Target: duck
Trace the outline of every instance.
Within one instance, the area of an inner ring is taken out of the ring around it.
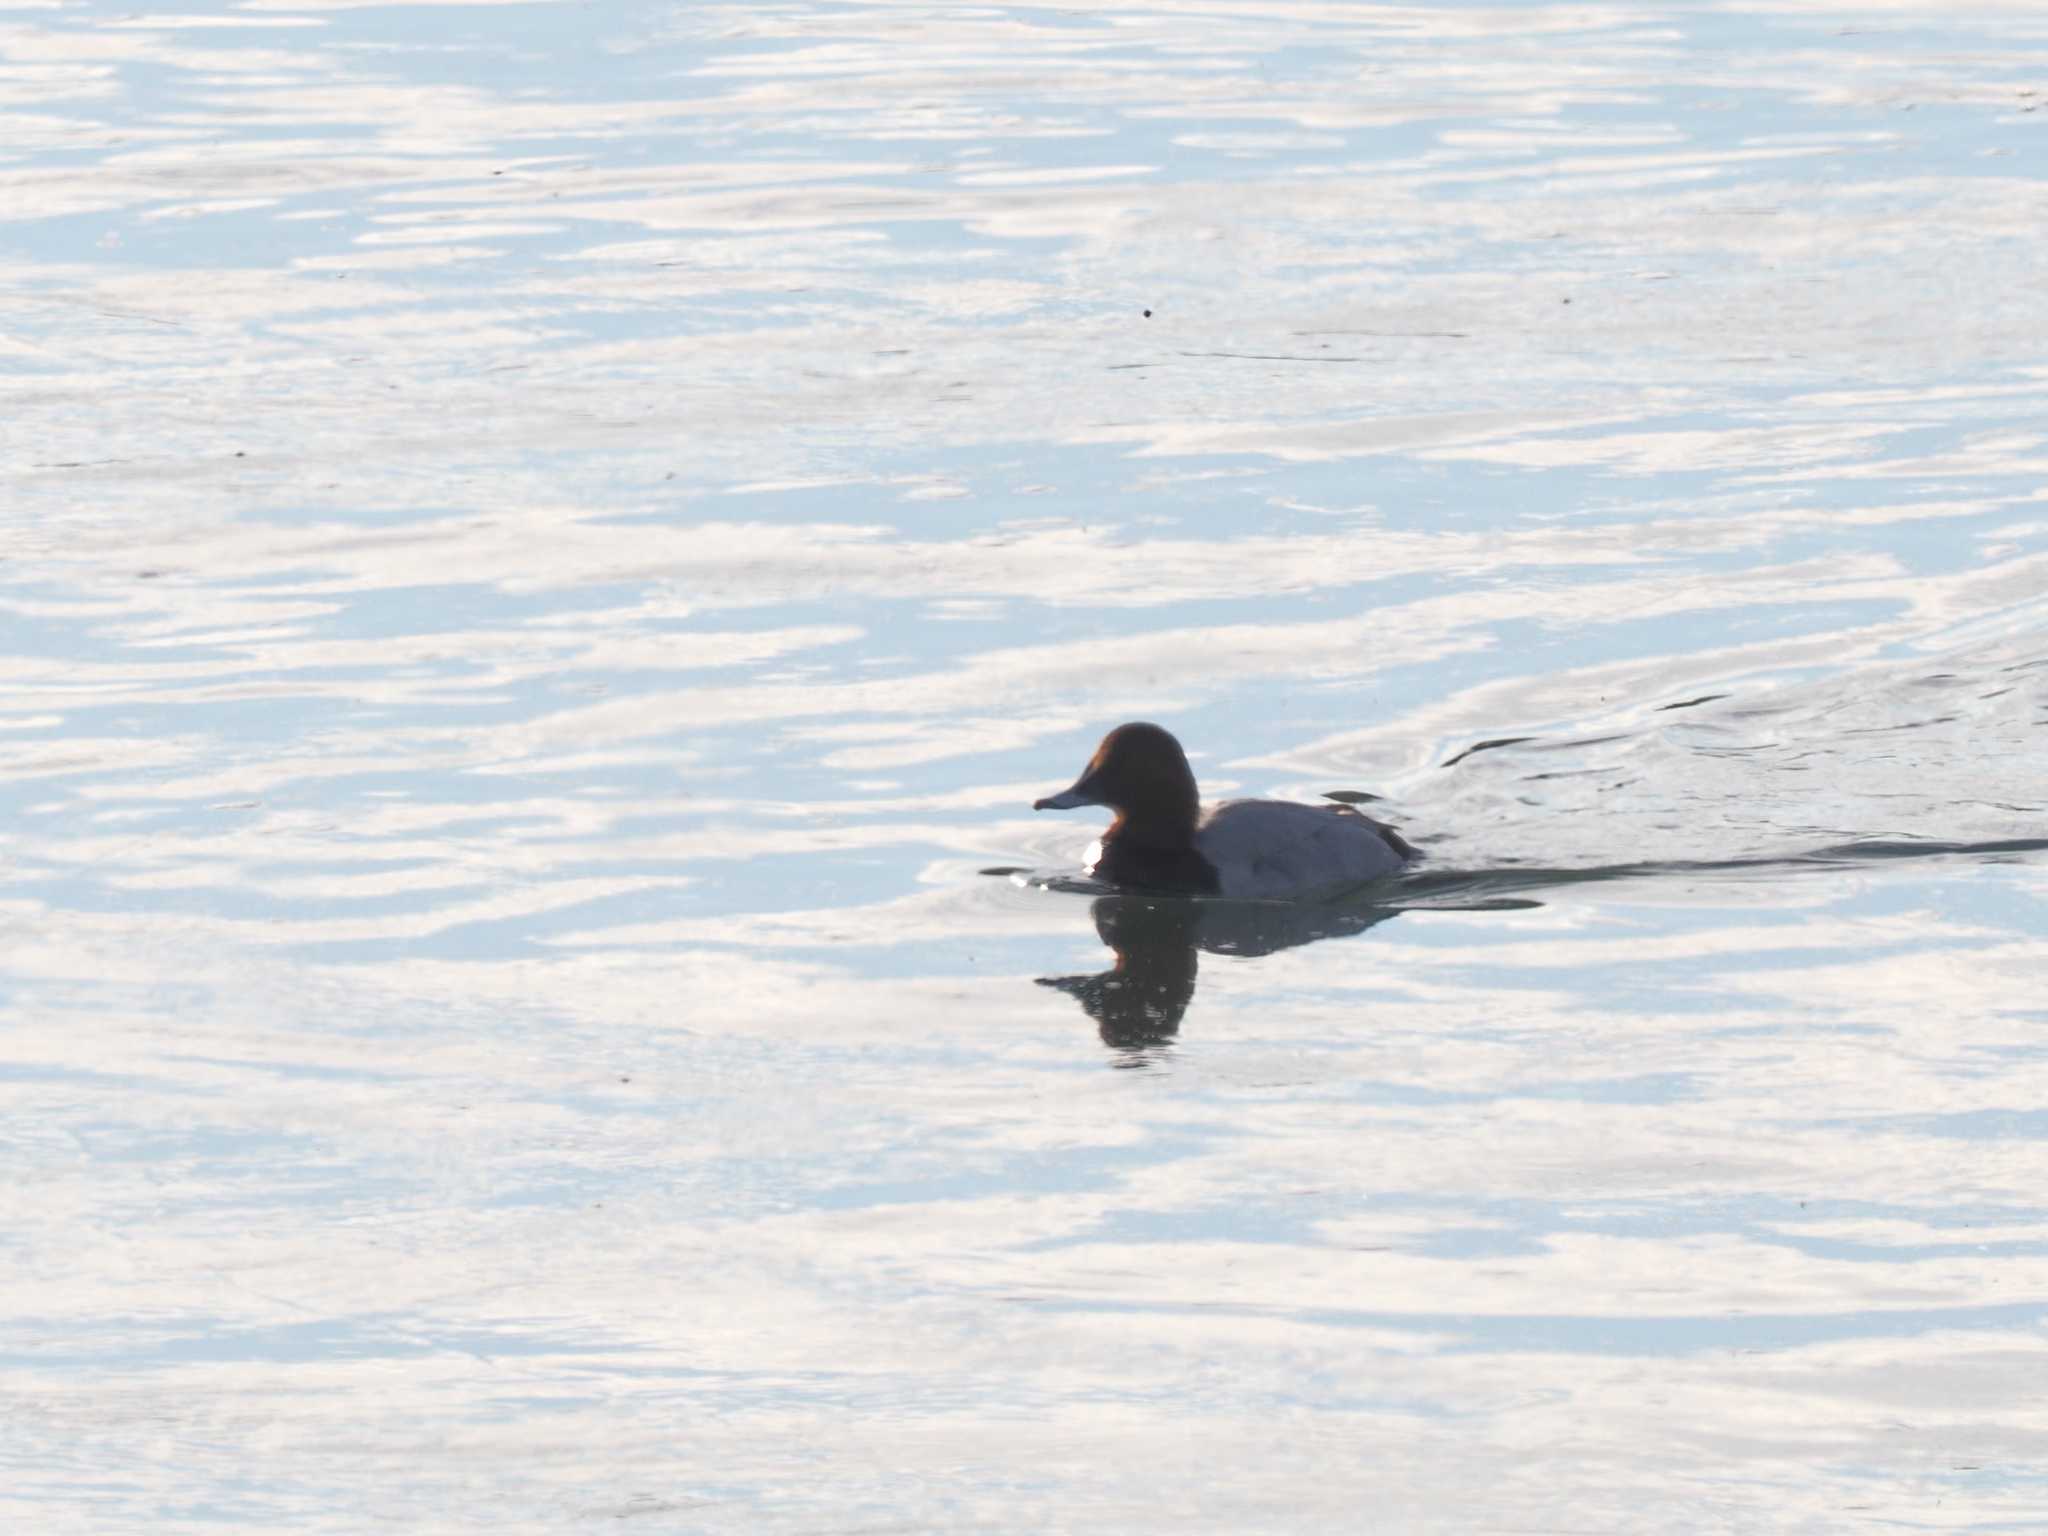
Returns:
[[[1167,730],[1150,722],[1130,722],[1110,730],[1071,787],[1033,802],[1034,811],[1103,806],[1116,814],[1092,853],[1088,873],[1105,882],[1149,891],[1255,900],[1300,900],[1331,896],[1399,871],[1419,854],[1394,828],[1344,805],[1323,806],[1264,799],[1226,801],[1202,812],[1196,781],[1180,742]]]

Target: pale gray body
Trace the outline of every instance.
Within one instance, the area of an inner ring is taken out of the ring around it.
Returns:
[[[1197,851],[1217,870],[1223,896],[1246,899],[1300,899],[1328,895],[1397,872],[1413,852],[1388,828],[1353,809],[1275,800],[1252,799],[1223,802],[1211,808],[1197,824],[1194,841]]]

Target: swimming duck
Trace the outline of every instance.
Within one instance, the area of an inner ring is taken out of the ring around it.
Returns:
[[[1158,725],[1133,721],[1110,731],[1072,787],[1034,802],[1034,811],[1100,805],[1117,812],[1097,847],[1089,872],[1101,880],[1154,890],[1249,899],[1293,899],[1329,895],[1399,870],[1417,853],[1395,830],[1346,806],[1319,806],[1272,800],[1227,801],[1202,814],[1194,777],[1179,741]]]

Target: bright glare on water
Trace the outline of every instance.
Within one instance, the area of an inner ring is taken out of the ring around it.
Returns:
[[[1413,6],[1357,0],[420,4],[211,0],[162,12],[34,3],[0,13],[0,1139],[5,1155],[0,1517],[16,1531],[1252,1532],[2036,1530],[2048,1499],[2048,11],[2034,0],[1758,0]],[[1210,796],[1363,797],[1428,855],[1411,874],[1319,907],[1132,898],[1075,877],[1102,812],[1033,815],[1112,724],[1167,723]]]

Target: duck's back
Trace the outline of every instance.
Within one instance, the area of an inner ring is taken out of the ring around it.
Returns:
[[[1395,831],[1350,808],[1268,800],[1241,800],[1222,803],[1210,811],[1196,830],[1196,848],[1217,871],[1223,896],[1250,899],[1288,899],[1327,895],[1398,871],[1414,853]]]

